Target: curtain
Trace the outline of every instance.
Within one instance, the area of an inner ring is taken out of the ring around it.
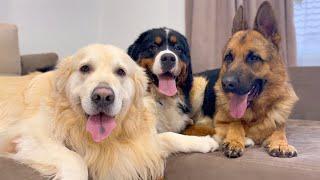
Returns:
[[[186,33],[190,43],[193,68],[194,73],[214,68],[220,67],[222,60],[222,51],[225,44],[231,35],[232,22],[237,8],[242,4],[250,27],[252,27],[257,9],[264,0],[186,0]],[[288,66],[296,66],[296,41],[293,17],[293,0],[269,0],[273,7],[278,24],[278,26],[282,39],[280,49],[282,55]]]

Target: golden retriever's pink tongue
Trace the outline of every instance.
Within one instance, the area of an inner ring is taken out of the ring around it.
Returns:
[[[159,79],[159,91],[163,94],[169,96],[174,96],[177,92],[176,82],[174,78],[172,77],[166,77],[160,76]]]
[[[239,96],[240,95],[233,94],[232,95],[229,106],[230,110],[230,113],[233,118],[239,118],[243,117],[247,108],[247,104],[248,94]]]
[[[89,116],[89,117],[86,124],[86,130],[90,133],[92,137],[95,142],[100,142],[102,141],[111,134],[112,130],[116,127],[115,119],[111,117],[101,114],[97,115],[95,115]]]

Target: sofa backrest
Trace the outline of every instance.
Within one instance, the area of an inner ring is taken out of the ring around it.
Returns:
[[[291,115],[291,118],[298,119],[316,120],[320,120],[320,66],[318,67],[290,67],[289,70],[290,79],[295,91],[299,98],[299,100],[294,109]]]
[[[18,40],[18,35],[17,28],[15,25],[7,24],[1,24],[0,22],[0,74],[5,74],[20,75],[21,73],[21,65],[19,49]]]

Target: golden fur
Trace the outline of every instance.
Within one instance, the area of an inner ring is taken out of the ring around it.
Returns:
[[[194,151],[207,152],[214,150],[218,146],[212,138],[189,137],[169,132],[160,134],[156,134],[155,123],[155,115],[150,110],[155,109],[155,103],[152,98],[144,97],[147,80],[143,70],[138,66],[121,50],[115,47],[107,45],[90,45],[80,50],[74,55],[62,60],[55,71],[42,74],[33,74],[21,77],[0,77],[0,150],[1,156],[9,157],[32,167],[44,175],[62,179],[84,180],[90,177],[94,179],[155,179],[163,176],[165,158],[172,153],[179,152],[190,152]],[[122,98],[122,102],[114,101],[122,104],[115,117],[117,125],[108,138],[100,143],[96,143],[85,129],[87,105],[85,93],[102,81],[113,87],[115,94]],[[94,71],[87,75],[80,74],[79,68],[82,63],[90,63],[93,67]],[[126,71],[127,77],[117,77],[113,69],[122,66]]]

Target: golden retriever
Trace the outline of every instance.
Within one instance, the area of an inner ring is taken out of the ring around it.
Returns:
[[[181,152],[211,152],[219,146],[211,137],[199,137],[182,135],[169,132],[157,134],[155,126],[155,115],[153,110],[156,106],[152,98],[145,96],[147,81],[145,73],[124,51],[110,45],[101,45],[97,44],[88,46],[80,50],[76,54],[61,61],[56,70],[42,74],[33,74],[23,77],[0,77],[0,147],[1,155],[18,161],[34,168],[44,175],[60,179],[77,180],[82,180],[90,178],[95,179],[121,180],[126,179],[156,179],[163,176],[165,158],[172,153]]]

